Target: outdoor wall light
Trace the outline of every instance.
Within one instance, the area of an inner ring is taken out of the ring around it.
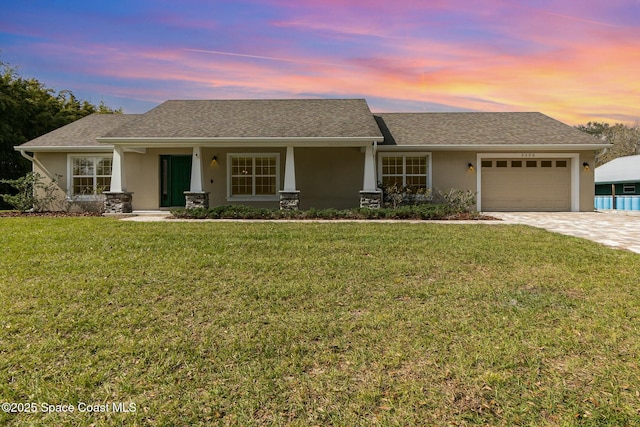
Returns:
[[[475,169],[473,164],[472,163],[468,163],[468,170],[469,172],[473,172],[474,170]]]
[[[217,156],[213,156],[212,160],[211,161],[211,166],[216,166],[217,164]]]
[[[583,165],[582,163],[584,170],[588,171],[589,169],[589,163],[587,162],[583,162]]]

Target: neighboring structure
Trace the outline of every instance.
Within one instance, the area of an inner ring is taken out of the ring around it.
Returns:
[[[619,157],[595,169],[595,209],[640,210],[640,155],[632,155],[634,156]]]
[[[248,100],[168,101],[142,115],[92,115],[15,148],[33,161],[33,170],[58,182],[61,198],[72,204],[87,203],[105,196],[106,212],[165,209],[178,206],[215,206],[225,204],[243,204],[282,209],[377,207],[381,204],[380,185],[396,184],[416,190],[455,188],[477,192],[477,210],[490,211],[509,210],[590,211],[594,205],[594,158],[596,151],[607,146],[591,136],[539,113],[394,113],[372,114],[364,99],[291,99],[287,100]]]

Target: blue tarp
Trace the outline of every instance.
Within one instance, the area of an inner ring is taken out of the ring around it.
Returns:
[[[630,196],[623,196],[615,196],[615,206],[616,210],[640,210],[640,196],[636,195]],[[604,210],[609,210],[613,209],[612,202],[612,196],[595,196],[595,209]]]

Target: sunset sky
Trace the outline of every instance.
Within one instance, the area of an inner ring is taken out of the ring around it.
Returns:
[[[122,108],[128,113],[141,113],[168,99],[323,98],[366,98],[373,111],[539,111],[572,125],[595,121],[634,123],[640,121],[640,0],[291,0],[106,0],[0,0],[0,61],[15,66],[22,77],[33,77],[55,90],[69,89],[82,99]]]

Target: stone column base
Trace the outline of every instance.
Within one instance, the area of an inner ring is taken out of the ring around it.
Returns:
[[[185,191],[184,193],[186,201],[186,209],[202,208],[209,209],[209,192],[193,192]]]
[[[360,191],[360,208],[379,209],[382,207],[382,195],[383,195],[381,191]]]
[[[280,210],[299,210],[299,191],[280,191],[280,200],[279,202]]]
[[[111,214],[115,214],[132,213],[132,192],[104,192],[105,197],[104,204],[104,213]]]

